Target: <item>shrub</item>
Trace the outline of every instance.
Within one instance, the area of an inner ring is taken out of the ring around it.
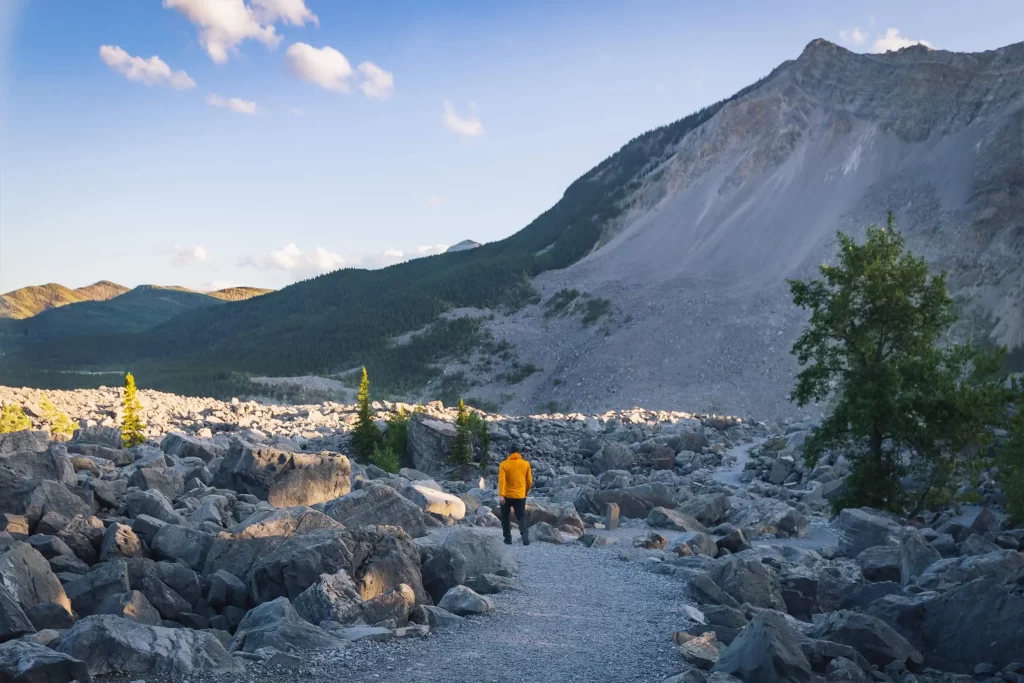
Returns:
[[[19,405],[8,403],[3,405],[2,410],[0,410],[0,434],[9,433],[30,429],[32,425],[30,420]]]
[[[142,407],[137,395],[137,391],[133,375],[129,371],[125,378],[123,401],[122,442],[127,449],[145,443],[145,424],[142,418]]]

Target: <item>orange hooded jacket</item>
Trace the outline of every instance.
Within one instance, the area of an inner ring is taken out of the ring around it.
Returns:
[[[501,464],[499,468],[498,489],[499,495],[507,498],[518,499],[525,498],[532,487],[532,472],[530,464],[517,452],[513,452]]]

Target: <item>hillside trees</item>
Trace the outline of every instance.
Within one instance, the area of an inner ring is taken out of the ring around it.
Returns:
[[[122,441],[125,447],[129,448],[145,443],[145,424],[142,417],[142,407],[137,395],[137,391],[133,375],[129,372],[125,377],[123,400]]]
[[[820,279],[789,281],[795,304],[810,311],[810,323],[792,347],[801,367],[791,398],[800,406],[834,397],[833,408],[805,444],[805,460],[813,467],[824,452],[834,450],[844,453],[853,464],[843,495],[833,505],[837,508],[864,505],[911,513],[949,500],[956,486],[978,465],[976,454],[983,451],[992,437],[988,427],[1002,421],[1008,396],[998,378],[1002,352],[983,351],[968,344],[939,344],[955,318],[952,303],[946,292],[944,274],[930,275],[925,261],[909,253],[890,213],[886,228],[870,227],[863,245],[839,232],[838,265],[820,267]],[[905,476],[912,475],[913,491],[903,487]]]

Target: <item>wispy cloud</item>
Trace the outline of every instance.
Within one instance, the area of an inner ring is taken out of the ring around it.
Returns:
[[[390,98],[394,91],[394,79],[393,74],[370,62],[366,61],[361,63],[358,68],[363,79],[359,86],[361,90],[368,99],[384,100]]]
[[[184,70],[174,71],[161,59],[155,55],[147,59],[131,55],[118,46],[104,45],[99,48],[99,55],[102,61],[115,71],[121,74],[129,80],[141,82],[148,86],[161,86],[179,90],[194,88],[197,84]]]
[[[346,261],[341,255],[327,250],[320,246],[310,252],[304,252],[294,243],[289,243],[280,249],[264,252],[256,256],[250,256],[243,258],[240,265],[266,270],[274,270],[286,272],[298,275],[309,275],[323,273],[336,270],[346,265]]]
[[[163,6],[178,11],[199,28],[199,41],[214,62],[223,63],[229,59],[229,55],[238,51],[238,47],[244,40],[255,40],[269,47],[275,47],[282,38],[276,33],[275,24],[279,22],[299,26],[309,23],[318,24],[318,19],[305,4],[304,0],[251,0],[248,4],[242,0],[163,0]]]
[[[207,103],[214,107],[225,108],[238,113],[253,115],[257,114],[257,103],[250,101],[246,101],[239,98],[224,98],[214,94],[209,94],[206,98]]]
[[[839,31],[840,40],[845,43],[859,46],[864,44],[868,38],[868,34],[860,29],[859,27],[855,27],[849,30],[845,29]]]
[[[449,245],[441,244],[434,245],[421,245],[416,248],[416,254],[419,256],[428,256],[443,253],[448,249]]]
[[[465,137],[476,137],[484,134],[484,127],[481,121],[473,111],[476,108],[470,104],[470,111],[469,115],[464,117],[460,115],[453,104],[449,101],[443,101],[442,124],[449,130]]]
[[[209,254],[203,246],[198,245],[189,247],[176,246],[165,251],[170,252],[170,262],[173,267],[184,267],[196,263],[203,263],[209,261]]]
[[[923,45],[933,49],[932,43],[926,40],[912,39],[903,36],[898,28],[888,28],[884,35],[879,36],[874,42],[872,46],[872,52],[879,53],[883,53],[889,51],[894,51],[915,45]]]

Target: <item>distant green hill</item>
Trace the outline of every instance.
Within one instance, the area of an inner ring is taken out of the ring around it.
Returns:
[[[132,334],[90,334],[24,346],[0,359],[0,382],[85,386],[85,376],[64,374],[131,367],[141,385],[182,393],[227,394],[236,373],[256,373],[276,376],[333,373],[365,364],[380,391],[401,391],[421,386],[438,374],[434,364],[444,357],[462,355],[486,342],[473,319],[446,320],[441,314],[454,308],[516,308],[535,298],[530,279],[545,271],[568,267],[594,249],[615,219],[629,209],[623,203],[672,146],[719,111],[727,99],[676,122],[641,135],[570,185],[558,203],[509,238],[470,249],[417,259],[378,270],[345,269],[304,281],[270,294],[240,302],[196,308],[145,331]],[[419,330],[406,344],[394,345],[395,337]],[[731,97],[738,98],[760,86],[764,79]]]
[[[54,283],[38,286],[29,286],[0,295],[0,318],[21,319],[31,317],[49,309],[86,301],[100,301],[110,299],[126,292],[129,288],[107,281],[102,281],[77,289],[71,289],[59,284]]]

